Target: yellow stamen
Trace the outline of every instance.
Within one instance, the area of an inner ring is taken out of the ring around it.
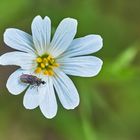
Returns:
[[[50,62],[49,60],[50,64],[54,64],[55,60],[54,59],[50,59]]]
[[[53,70],[48,70],[48,74],[49,76],[53,76],[54,74]]]
[[[52,69],[56,67],[60,66],[60,64],[56,63],[53,64],[48,66],[51,70]]]
[[[37,67],[35,71],[35,73],[40,73],[42,69],[39,67]]]
[[[57,67],[61,65],[57,63],[55,63],[54,62],[53,67]]]
[[[53,76],[54,74],[53,70],[49,69],[51,70],[46,70],[44,71],[44,75]]]
[[[48,62],[47,58],[43,58],[43,63],[46,63],[44,64],[48,63]]]
[[[46,69],[44,72],[44,75],[48,75],[48,71]]]
[[[49,55],[47,58],[47,60],[51,60],[53,58]]]
[[[43,63],[40,64],[41,68],[45,68],[45,64]]]
[[[42,58],[40,57],[39,56],[36,60],[36,62],[41,63],[42,62]]]
[[[54,71],[53,71],[55,67],[58,67],[60,65],[56,62],[55,57],[54,59],[51,55],[45,54],[41,56],[38,57],[38,59],[37,57],[35,61],[37,62],[37,66],[38,66],[34,72],[37,73],[43,73],[45,75],[49,76],[53,76],[54,75]]]

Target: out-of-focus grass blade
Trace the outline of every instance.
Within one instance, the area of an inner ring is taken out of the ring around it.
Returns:
[[[124,69],[125,68],[129,66],[134,59],[138,51],[138,47],[137,49],[138,44],[134,44],[134,45],[125,50],[116,60],[112,66],[112,71],[113,73],[117,73]]]
[[[95,133],[94,129],[93,131],[93,126],[91,126],[90,122],[86,117],[82,115],[81,118],[82,116],[82,124],[83,130],[85,137],[86,140],[97,140]]]

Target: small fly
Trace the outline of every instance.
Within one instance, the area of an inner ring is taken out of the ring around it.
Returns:
[[[43,85],[47,82],[41,80],[41,79],[33,75],[26,74],[22,74],[20,77],[20,81],[27,84],[34,86],[40,86],[42,83]]]

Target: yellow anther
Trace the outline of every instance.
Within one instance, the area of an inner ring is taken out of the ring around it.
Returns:
[[[45,68],[45,64],[43,63],[40,64],[41,68]]]
[[[52,69],[55,67],[52,65],[48,65],[48,67],[46,68]]]
[[[55,60],[52,58],[49,60],[50,64],[54,64]]]
[[[49,76],[53,76],[54,74],[53,70],[48,70],[48,74]]]
[[[57,63],[55,63],[54,62],[53,67],[57,67],[61,65]]]
[[[35,73],[39,73],[43,70],[39,67],[37,67],[35,71]]]
[[[47,58],[47,60],[51,60],[53,58],[49,55]]]
[[[51,70],[52,69],[56,67],[60,66],[60,64],[56,63],[53,64],[48,66]]]
[[[41,63],[42,62],[42,58],[40,57],[39,56],[36,60],[36,62]]]
[[[47,58],[43,58],[43,63],[46,63],[44,64],[48,63],[48,59]]]
[[[48,75],[48,70],[45,70],[44,73],[44,75]]]

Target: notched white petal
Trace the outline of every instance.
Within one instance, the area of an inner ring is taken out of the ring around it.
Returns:
[[[4,42],[10,47],[14,49],[26,52],[32,53],[34,54],[35,52],[33,43],[32,36],[28,34],[23,31],[17,29],[11,28],[8,29],[7,28],[4,34]]]
[[[38,107],[39,103],[39,98],[38,87],[36,87],[30,86],[27,90],[24,96],[23,100],[23,104],[26,109],[36,109],[34,108]]]
[[[57,69],[56,71],[55,69],[55,76],[53,78],[54,87],[55,87],[57,93],[61,103],[62,103],[63,107],[67,109],[73,109],[79,105],[79,95],[76,88],[70,78],[64,73]]]
[[[32,33],[34,45],[39,55],[41,55],[45,52],[46,52],[48,48],[50,43],[51,33],[51,22],[50,18],[46,16],[43,20],[41,16],[36,16],[33,20],[31,27],[32,29]]]
[[[21,93],[26,89],[28,85],[23,83],[20,81],[20,77],[23,73],[27,73],[27,71],[24,71],[20,69],[17,70],[13,73],[12,73],[8,79],[6,86],[9,92],[14,95],[17,95]]]
[[[41,111],[46,118],[50,119],[54,117],[56,115],[57,111],[57,104],[54,90],[52,80],[51,78],[48,78],[46,82],[46,85],[42,86],[39,91],[40,97],[40,106],[39,104]]]
[[[66,73],[67,74],[77,76],[85,77],[89,77],[96,76],[100,71],[102,67],[103,61],[100,59],[96,57],[92,56],[84,56],[80,57],[68,58],[59,59],[58,62],[60,65],[60,69]]]
[[[101,36],[99,35],[87,35],[87,36],[79,38],[73,40],[71,44],[61,57],[72,57],[77,56],[90,54],[98,51],[102,48],[103,44],[103,40]]]
[[[35,67],[36,67],[35,59],[36,57],[35,55],[27,53],[15,51],[16,52],[12,52],[6,53],[1,56],[0,57],[0,65],[14,65],[19,66],[24,69],[31,69]]]
[[[77,31],[77,20],[70,18],[66,18],[62,20],[58,26],[53,38],[51,43],[50,46],[49,52],[55,57],[56,57],[63,53],[68,47],[71,43]]]

